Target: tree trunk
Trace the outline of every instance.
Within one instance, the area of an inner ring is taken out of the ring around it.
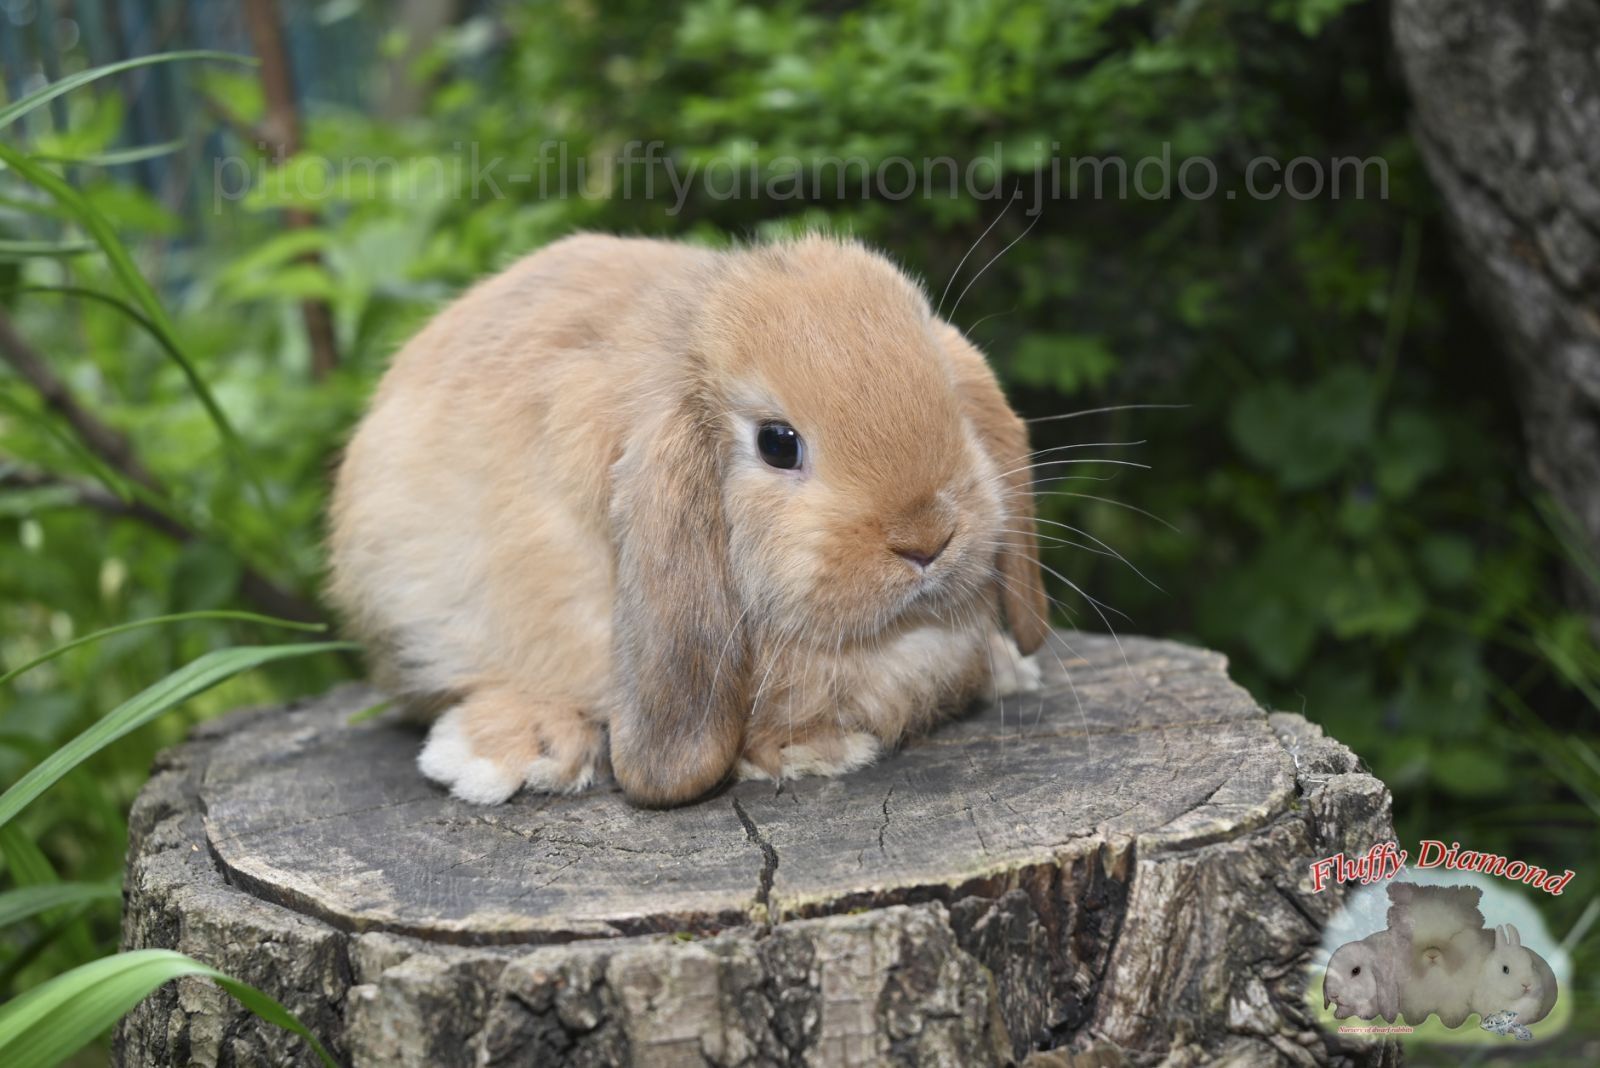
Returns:
[[[1072,634],[1057,638],[1044,691],[973,712],[868,769],[841,778],[740,784],[696,804],[664,812],[632,808],[613,787],[569,797],[523,796],[496,808],[454,802],[414,770],[420,731],[388,716],[350,724],[376,695],[354,686],[302,705],[243,713],[210,725],[165,757],[133,810],[124,945],[180,948],[281,998],[348,1063],[358,1066],[549,1065],[1060,1065],[1230,1062],[1244,1065],[1393,1063],[1393,1047],[1349,1047],[1319,1025],[1308,959],[1340,894],[1308,890],[1309,861],[1391,838],[1388,792],[1347,750],[1296,715],[1268,715],[1227,678],[1221,656],[1171,643],[1101,637]],[[253,1019],[208,982],[183,980],[151,996],[122,1023],[116,1044],[119,1064],[312,1064],[300,1040]]]
[[[1569,516],[1579,553],[1589,559],[1570,567],[1573,598],[1600,624],[1600,588],[1593,565],[1600,557],[1600,61],[1600,4],[1575,0],[1393,0],[1393,35],[1413,97],[1415,135],[1459,240],[1463,266],[1496,324],[1517,378],[1534,476]]]

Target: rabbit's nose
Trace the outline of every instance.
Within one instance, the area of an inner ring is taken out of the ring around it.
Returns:
[[[952,530],[934,545],[898,546],[893,547],[893,551],[920,571],[925,571],[942,553],[952,540],[954,531]]]
[[[1529,992],[1531,988],[1531,983],[1522,983],[1522,989],[1524,993]]]

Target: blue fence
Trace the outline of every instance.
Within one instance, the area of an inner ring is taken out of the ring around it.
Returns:
[[[16,98],[65,73],[160,51],[198,48],[252,54],[241,5],[233,0],[0,0],[0,77],[7,99]],[[300,105],[309,114],[324,106],[363,108],[371,98],[369,86],[392,5],[357,0],[277,0]],[[183,65],[157,65],[123,72],[94,91],[120,93],[126,108],[118,144],[129,147],[186,139],[192,142],[190,152],[123,165],[121,177],[131,177],[174,209],[187,214],[195,209],[197,194],[191,179],[197,164],[218,147],[205,136],[216,128],[216,118],[197,105],[192,91],[194,72]],[[60,99],[28,118],[21,136],[34,136],[66,123],[68,101]]]

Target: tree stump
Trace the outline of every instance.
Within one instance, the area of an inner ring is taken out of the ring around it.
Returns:
[[[522,795],[498,808],[455,802],[414,770],[421,730],[388,716],[350,723],[377,695],[351,686],[310,702],[240,713],[209,724],[161,759],[132,813],[124,947],[176,947],[279,997],[351,1065],[938,1065],[1198,1063],[1228,1056],[1243,1064],[1375,1063],[1394,1054],[1346,1047],[1316,1026],[1306,962],[1339,895],[1309,893],[1307,863],[1391,837],[1388,791],[1343,747],[1298,716],[1266,713],[1227,677],[1222,656],[1173,643],[1066,633],[1039,655],[1047,670],[1043,692],[975,710],[872,767],[840,778],[740,784],[688,807],[659,812],[631,807],[613,787],[569,797]],[[120,1064],[311,1065],[301,1040],[257,1021],[206,981],[183,980],[152,995],[123,1022],[116,1040]]]

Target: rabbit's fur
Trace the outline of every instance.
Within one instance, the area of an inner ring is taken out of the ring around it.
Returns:
[[[999,681],[1008,689],[1038,682],[1028,654],[1048,633],[1034,534],[1027,435],[980,353],[931,311],[921,291],[886,260],[854,243],[818,237],[730,251],[591,235],[562,240],[476,286],[432,321],[396,356],[343,460],[331,509],[331,595],[370,649],[381,684],[416,703],[444,707],[419,760],[423,772],[469,801],[500,802],[521,788],[578,790],[609,769],[633,800],[658,804],[688,801],[733,775],[776,777],[848,770]],[[764,420],[790,423],[805,440],[806,471],[781,471],[762,463],[753,439]],[[925,572],[900,553],[937,557]]]

